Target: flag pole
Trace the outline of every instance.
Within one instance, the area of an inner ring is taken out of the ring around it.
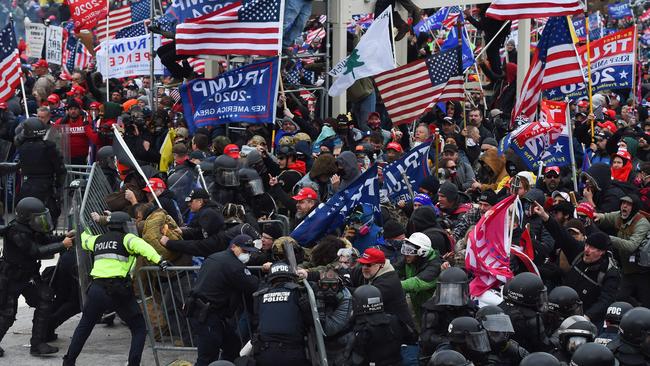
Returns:
[[[29,114],[27,100],[24,83],[22,69],[22,64],[20,60],[20,52],[17,47],[16,50],[18,51],[18,55],[17,60],[19,69],[20,77],[21,92],[22,94],[25,111],[26,118],[28,118]],[[15,26],[13,14],[10,13],[10,19],[12,26],[14,34],[14,40],[16,36],[15,31]]]
[[[633,52],[633,64],[632,73],[633,71],[632,78],[632,88],[630,92],[633,102],[633,108],[636,109],[637,103],[636,89],[640,81],[636,78],[641,74],[637,75],[638,70],[637,69],[637,62],[639,42],[637,38],[638,34],[637,29],[636,18],[635,16],[634,25],[634,32],[633,37],[635,44]]]
[[[504,23],[499,30],[493,37],[485,46],[480,49],[479,53],[475,55],[475,58],[478,57],[484,53],[487,49],[494,41],[497,37],[503,30],[505,27],[511,23],[511,21],[509,20]]]
[[[457,56],[458,58],[458,71],[460,75],[464,75],[463,62],[462,48],[463,44],[463,33],[462,35],[463,23],[461,22],[461,18],[459,15],[456,25],[458,44]],[[467,126],[465,106],[465,97],[462,101],[461,107],[463,114],[463,124],[465,130]],[[463,83],[463,84],[465,88],[465,83]],[[463,76],[463,81],[465,81],[464,78]]]
[[[573,139],[573,133],[572,129],[573,129],[570,116],[569,103],[568,99],[565,99],[566,106],[565,111],[566,126],[568,135],[569,143],[571,166],[574,192],[578,192],[576,165],[574,150]]]
[[[585,0],[585,15],[586,49],[587,59],[588,89],[589,114],[593,114],[592,94],[592,85],[591,62],[590,37],[589,34],[590,31],[589,26],[588,0]],[[594,119],[591,119],[591,127],[590,125],[591,133],[591,142],[594,143]]]
[[[435,163],[434,161],[435,167],[435,175],[438,180],[439,178],[439,147],[440,143],[439,136],[439,130],[440,129],[436,128],[434,134],[434,141],[435,155],[434,153],[435,159]]]
[[[150,79],[150,99],[149,97],[150,105],[151,114],[155,113],[155,102],[156,98],[154,76],[154,64],[155,60],[154,41],[154,33],[149,31],[150,35],[150,51],[149,55],[150,59],[149,75]],[[153,0],[150,0],[150,24],[153,25],[155,14],[155,9],[154,11],[155,3]]]
[[[110,86],[109,79],[110,72],[109,68],[110,64],[110,42],[109,31],[110,15],[109,17],[110,11],[110,1],[107,0],[106,4],[106,25],[105,30],[106,50],[106,73],[105,77],[106,83],[106,102],[110,102]]]

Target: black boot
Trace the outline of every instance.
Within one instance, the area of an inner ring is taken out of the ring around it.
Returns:
[[[66,356],[63,357],[63,366],[75,366],[75,362],[68,359],[66,354]]]
[[[51,346],[46,343],[41,343],[36,345],[32,345],[30,348],[30,354],[35,355],[44,355],[56,353],[60,350],[57,347]]]
[[[0,357],[3,357],[4,355],[4,350],[1,346],[0,348]]]

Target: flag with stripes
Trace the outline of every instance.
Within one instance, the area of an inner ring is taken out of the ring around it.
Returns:
[[[508,20],[532,18],[543,18],[557,16],[563,16],[577,14],[584,12],[584,7],[580,0],[547,0],[543,1],[527,0],[494,0],[488,9],[486,13],[488,17],[500,20]]]
[[[542,90],[560,87],[565,85],[584,82],[581,64],[574,46],[567,17],[551,17],[545,27],[537,46],[529,69],[525,77],[522,90],[517,99],[512,116],[511,126],[513,126],[515,119],[522,115],[532,120],[536,113],[537,106],[541,97]]]
[[[464,100],[464,79],[460,69],[459,60],[460,47],[456,47],[428,57],[378,75],[374,79],[392,121],[397,125],[411,122],[440,102]]]
[[[124,38],[128,38],[141,36],[147,34],[148,30],[146,26],[147,21],[146,20],[126,27],[120,30],[115,33],[115,39]]]
[[[445,19],[441,23],[445,28],[449,29],[455,26],[458,21],[459,17],[463,20],[463,17],[459,14],[461,14],[459,6],[452,6],[450,7],[449,7],[447,15]]]
[[[150,0],[137,0],[115,9],[110,10],[107,16],[99,20],[96,27],[97,31],[97,39],[100,44],[106,40],[114,38],[117,32],[135,23],[140,22],[150,17]],[[108,26],[108,34],[107,31],[107,24]]]
[[[178,55],[224,55],[228,54],[274,56],[278,54],[281,48],[282,28],[280,21],[281,0],[242,0],[200,17],[187,20],[176,27],[176,49]]]
[[[69,23],[64,29],[64,33],[65,45],[63,49],[63,60],[65,60],[63,67],[67,73],[71,73],[75,69],[84,69],[92,62],[92,55],[73,33],[73,24]]]
[[[4,102],[14,96],[15,89],[17,88],[20,83],[20,78],[22,74],[18,48],[15,33],[13,27],[13,23],[9,22],[0,32],[0,102]]]

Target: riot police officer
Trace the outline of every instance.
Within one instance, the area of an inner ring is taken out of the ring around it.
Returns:
[[[441,350],[435,352],[428,361],[427,366],[470,366],[471,364],[463,355],[456,351],[452,350]]]
[[[116,311],[122,320],[126,322],[132,335],[131,345],[128,358],[128,365],[139,365],[146,338],[146,325],[135,297],[129,273],[136,262],[136,256],[143,256],[152,263],[156,263],[164,270],[170,264],[161,258],[154,248],[145,241],[137,236],[128,232],[127,224],[131,221],[131,217],[125,212],[117,211],[110,214],[107,225],[109,232],[99,235],[90,235],[87,229],[81,235],[82,249],[93,252],[93,263],[91,272],[92,282],[87,294],[87,298],[82,317],[74,333],[63,363],[64,366],[75,365],[76,360],[95,325],[106,311]]]
[[[343,285],[342,280],[336,270],[330,268],[322,274],[317,284],[316,297],[317,309],[322,327],[325,334],[325,345],[327,352],[328,364],[334,366],[345,365],[344,353],[345,347],[350,339],[350,335],[348,326],[352,313],[352,295],[348,289]]]
[[[570,365],[575,366],[614,366],[618,364],[612,352],[608,348],[603,345],[595,343],[586,343],[578,348],[573,355]]]
[[[300,306],[306,302],[305,294],[296,282],[298,276],[290,270],[288,264],[281,262],[277,262],[272,265],[268,276],[269,286],[253,294],[254,300],[254,315],[253,324],[257,325],[257,329],[253,344],[256,364],[260,366],[271,366],[279,364],[291,366],[300,366],[309,364],[305,354],[305,338],[310,318],[310,310],[308,306]]]
[[[488,357],[490,365],[502,365],[517,366],[529,353],[515,341],[510,338],[515,331],[509,318],[500,307],[493,305],[489,305],[479,309],[476,313],[475,318],[480,321],[482,326],[487,332],[492,352]]]
[[[455,350],[469,358],[474,364],[479,365],[487,364],[488,355],[491,351],[489,339],[486,331],[483,327],[480,322],[472,317],[463,316],[452,320],[448,328],[448,342],[443,343],[438,346],[438,350],[449,349]]]
[[[243,201],[237,190],[240,184],[238,173],[239,168],[238,163],[236,160],[229,156],[224,154],[217,157],[214,161],[214,176],[213,197],[215,201],[223,205],[230,203],[240,203]]]
[[[66,170],[61,153],[53,142],[42,140],[46,132],[45,126],[34,116],[23,121],[23,134],[25,141],[16,149],[19,156],[19,166],[23,179],[17,200],[27,197],[35,197],[44,203],[49,210],[52,222],[56,223],[61,212],[59,204],[66,175]]]
[[[352,325],[353,339],[346,349],[346,356],[350,365],[367,365],[373,362],[377,366],[384,366],[401,364],[401,346],[404,342],[407,332],[402,322],[394,315],[385,313],[382,295],[377,287],[370,285],[362,285],[353,292],[353,312]]]
[[[540,277],[535,274],[529,272],[525,272],[517,275],[506,283],[504,290],[504,302],[499,305],[511,319],[515,332],[513,339],[517,341],[520,345],[529,351],[542,351],[552,349],[552,346],[546,334],[542,317],[548,306],[546,288]]]
[[[575,315],[569,317],[563,321],[558,330],[558,344],[553,353],[558,360],[567,364],[569,363],[574,352],[583,344],[591,342],[595,339],[597,332],[596,326],[583,316],[579,315]]]
[[[633,308],[633,306],[627,302],[619,301],[611,304],[607,309],[605,316],[605,327],[594,341],[595,342],[606,346],[610,342],[619,338],[619,326],[622,318],[627,312]]]
[[[421,354],[427,356],[432,354],[439,345],[447,340],[447,329],[450,322],[457,317],[466,316],[473,317],[476,310],[476,306],[471,300],[469,294],[468,278],[466,273],[462,269],[455,267],[450,267],[442,272],[438,278],[436,289],[432,298],[425,302],[422,306],[423,310],[422,329],[420,337]]]
[[[68,233],[68,237],[54,236],[49,235],[53,227],[49,211],[40,199],[32,197],[28,197],[20,200],[15,208],[16,218],[5,230],[3,256],[0,262],[0,341],[15,321],[18,297],[23,294],[28,304],[36,308],[34,313],[30,353],[36,355],[49,354],[58,352],[58,348],[46,344],[45,340],[47,336],[49,315],[51,311],[53,294],[49,287],[40,277],[40,259],[48,257],[71,247],[73,243],[72,233]],[[0,357],[5,353],[0,347]]]
[[[542,352],[536,352],[530,354],[523,359],[519,366],[561,366],[560,361],[552,355],[548,353]]]
[[[607,347],[614,355],[619,362],[621,366],[646,365],[650,364],[650,341],[648,337],[650,330],[650,309],[642,307],[635,307],[627,312],[622,318],[620,324],[620,338],[609,343]]]
[[[544,317],[545,319],[545,327],[548,332],[552,332],[559,327],[562,322],[567,318],[573,315],[583,315],[582,302],[577,292],[573,289],[567,286],[557,286],[548,294],[548,310]]]

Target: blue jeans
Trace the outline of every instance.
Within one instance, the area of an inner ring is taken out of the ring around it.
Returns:
[[[312,0],[288,0],[285,2],[283,30],[283,48],[287,48],[291,46],[296,39],[300,36],[304,29],[305,25],[311,14],[312,8]]]
[[[419,346],[416,344],[413,345],[402,345],[401,350],[402,362],[402,366],[419,366]]]
[[[376,93],[374,91],[362,100],[353,104],[353,112],[356,117],[358,124],[359,128],[363,131],[369,131],[370,129],[367,124],[368,117],[370,113],[375,112],[376,108]]]

